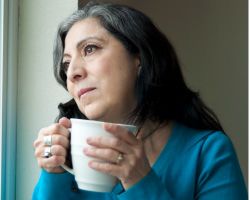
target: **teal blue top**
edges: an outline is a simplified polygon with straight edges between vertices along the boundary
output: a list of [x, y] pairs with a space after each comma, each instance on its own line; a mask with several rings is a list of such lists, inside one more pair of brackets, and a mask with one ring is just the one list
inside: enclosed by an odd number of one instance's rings
[[247, 192], [241, 171], [235, 151], [231, 142], [227, 135], [218, 131], [202, 131], [191, 129], [180, 124], [175, 123], [172, 133], [168, 141], [148, 175], [126, 191], [123, 189], [122, 185], [118, 183], [110, 193], [103, 193], [91, 192], [78, 189], [73, 175], [66, 173], [58, 174], [48, 173], [44, 170], [41, 171], [41, 175], [33, 193], [33, 200], [56, 200], [54, 199], [66, 200], [139, 200], [143, 199], [148, 200], [214, 200], [218, 199], [223, 200], [247, 200]]

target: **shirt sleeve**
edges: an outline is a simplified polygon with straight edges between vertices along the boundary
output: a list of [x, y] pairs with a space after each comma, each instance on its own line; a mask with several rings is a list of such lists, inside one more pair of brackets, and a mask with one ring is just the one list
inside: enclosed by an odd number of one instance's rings
[[49, 173], [42, 169], [41, 173], [40, 178], [33, 192], [32, 200], [53, 200], [57, 199], [64, 200], [72, 199], [72, 195], [74, 195], [74, 193], [72, 190], [72, 185], [74, 186], [75, 181], [73, 176], [67, 172], [59, 174], [51, 173]]
[[127, 190], [119, 194], [116, 194], [117, 199], [122, 200], [138, 199], [155, 200], [172, 200], [172, 199], [164, 184], [162, 183], [160, 179], [156, 174], [153, 169], [145, 177], [133, 186]]
[[244, 181], [235, 151], [231, 142], [229, 138], [224, 134], [220, 132], [215, 132], [207, 137], [202, 147], [200, 157], [200, 161], [198, 167], [198, 175], [197, 194], [195, 199], [202, 200], [220, 199], [224, 200], [237, 200], [239, 199], [244, 200], [248, 200], [247, 193]]

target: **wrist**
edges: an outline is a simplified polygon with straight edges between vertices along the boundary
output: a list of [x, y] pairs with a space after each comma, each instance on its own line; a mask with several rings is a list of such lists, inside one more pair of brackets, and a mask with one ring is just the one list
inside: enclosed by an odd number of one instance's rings
[[65, 171], [60, 165], [59, 167], [51, 168], [42, 168], [49, 173], [59, 173], [57, 174], [61, 173], [64, 173]]

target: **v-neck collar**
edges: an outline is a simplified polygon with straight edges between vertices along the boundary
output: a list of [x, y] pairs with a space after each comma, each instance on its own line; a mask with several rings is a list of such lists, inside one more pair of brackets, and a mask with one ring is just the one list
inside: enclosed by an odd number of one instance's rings
[[170, 133], [170, 135], [167, 140], [165, 145], [161, 151], [158, 157], [152, 166], [152, 169], [155, 169], [157, 171], [161, 169], [162, 165], [162, 159], [165, 159], [169, 157], [169, 156], [175, 148], [174, 147], [176, 146], [176, 142], [178, 139], [178, 124], [177, 122], [173, 122], [172, 129]]

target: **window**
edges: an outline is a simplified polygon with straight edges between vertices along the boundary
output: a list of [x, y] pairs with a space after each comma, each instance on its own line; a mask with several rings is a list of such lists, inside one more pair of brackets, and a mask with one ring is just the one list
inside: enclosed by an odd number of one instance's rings
[[12, 200], [16, 199], [15, 196], [15, 180], [16, 168], [15, 164], [16, 158], [16, 95], [17, 81], [16, 77], [17, 65], [17, 50], [18, 16], [18, 0], [2, 0], [0, 3], [0, 71], [0, 114], [0, 126], [1, 130], [0, 135], [0, 155], [1, 159], [0, 163], [1, 169], [0, 171], [1, 185], [0, 189], [1, 199], [5, 199]]

